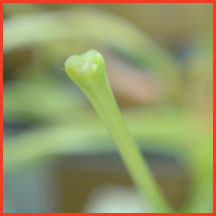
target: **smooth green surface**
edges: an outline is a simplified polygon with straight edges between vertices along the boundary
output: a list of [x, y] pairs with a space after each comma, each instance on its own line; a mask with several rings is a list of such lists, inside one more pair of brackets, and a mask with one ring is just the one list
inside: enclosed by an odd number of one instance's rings
[[74, 55], [68, 58], [65, 63], [65, 69], [70, 78], [74, 81], [86, 95], [94, 107], [100, 118], [102, 119], [116, 143], [120, 152], [122, 158], [128, 170], [136, 185], [143, 195], [148, 198], [153, 208], [158, 212], [171, 212], [170, 208], [166, 202], [158, 186], [153, 178], [147, 165], [142, 155], [128, 129], [123, 119], [116, 102], [109, 84], [106, 73], [104, 60], [101, 54], [95, 50], [90, 50], [81, 55]]

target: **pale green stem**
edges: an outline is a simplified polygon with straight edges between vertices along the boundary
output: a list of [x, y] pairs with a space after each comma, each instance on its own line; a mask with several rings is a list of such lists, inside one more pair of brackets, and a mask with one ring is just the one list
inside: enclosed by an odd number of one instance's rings
[[148, 166], [129, 131], [124, 120], [123, 119], [110, 87], [106, 74], [104, 61], [102, 56], [96, 50], [91, 50], [80, 56], [76, 55], [69, 57], [65, 64], [66, 71], [70, 77], [81, 89], [87, 96], [90, 102], [91, 102], [99, 116], [104, 122], [116, 143], [119, 149], [122, 158], [129, 172], [137, 187], [149, 201], [151, 205], [155, 208], [157, 212], [171, 212], [170, 208], [164, 198], [150, 171]]

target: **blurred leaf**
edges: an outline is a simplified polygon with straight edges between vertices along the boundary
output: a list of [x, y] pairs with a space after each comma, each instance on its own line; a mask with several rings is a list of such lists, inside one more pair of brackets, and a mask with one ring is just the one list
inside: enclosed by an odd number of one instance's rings
[[[44, 13], [28, 15], [19, 15], [5, 21], [4, 24], [4, 52], [5, 52], [25, 46], [31, 46], [35, 48], [39, 45], [41, 46], [54, 45], [60, 41], [68, 41], [68, 44], [74, 45], [87, 41], [93, 46], [97, 46], [100, 44], [105, 44], [120, 50], [131, 58], [137, 63], [150, 69], [151, 72], [157, 74], [163, 82], [168, 83], [169, 89], [174, 89], [178, 88], [178, 66], [172, 56], [162, 48], [153, 42], [139, 29], [132, 25], [128, 22], [117, 17], [99, 10], [85, 9], [87, 10], [75, 9], [77, 10]], [[65, 55], [72, 54], [72, 47], [68, 46], [68, 50], [64, 46]]]

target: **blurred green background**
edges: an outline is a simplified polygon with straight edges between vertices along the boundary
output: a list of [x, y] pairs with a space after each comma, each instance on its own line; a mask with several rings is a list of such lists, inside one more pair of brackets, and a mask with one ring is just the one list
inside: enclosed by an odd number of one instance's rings
[[176, 212], [212, 212], [212, 182], [213, 178], [212, 161], [212, 38], [212, 4], [66, 4], [8, 4], [4, 3], [4, 30], [3, 34], [4, 62], [4, 95], [3, 99], [4, 117], [4, 212], [32, 213], [51, 212], [155, 212], [148, 204], [147, 198], [139, 196], [121, 160], [115, 145], [102, 123], [85, 97], [64, 73], [64, 60], [72, 54], [79, 54], [91, 48], [97, 49], [104, 55], [109, 79], [118, 103], [131, 131], [145, 156], [154, 175], [163, 192]]

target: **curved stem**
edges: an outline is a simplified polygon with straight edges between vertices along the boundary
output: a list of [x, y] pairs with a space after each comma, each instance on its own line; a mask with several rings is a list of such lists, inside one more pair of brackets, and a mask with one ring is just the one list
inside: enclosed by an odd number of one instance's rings
[[76, 55], [69, 57], [65, 64], [66, 71], [70, 77], [81, 89], [86, 95], [94, 107], [96, 111], [107, 127], [117, 145], [123, 160], [132, 178], [138, 189], [142, 192], [145, 197], [147, 197], [157, 212], [171, 212], [170, 208], [165, 200], [148, 167], [148, 166], [129, 131], [126, 124], [123, 119], [110, 87], [106, 74], [104, 61], [102, 56], [96, 50], [91, 50], [81, 55]]

